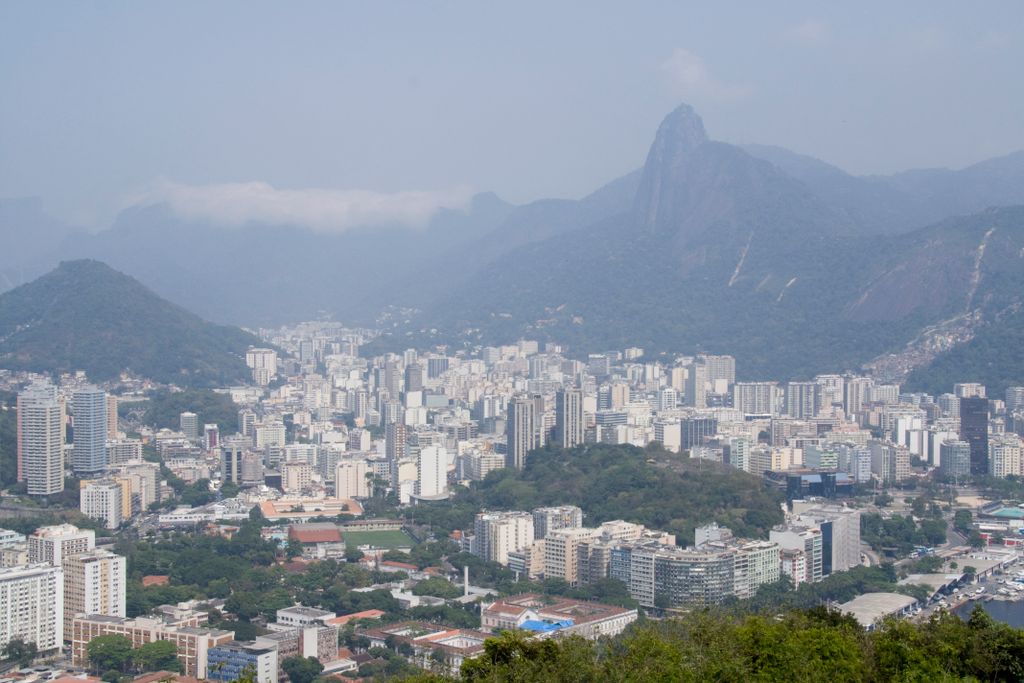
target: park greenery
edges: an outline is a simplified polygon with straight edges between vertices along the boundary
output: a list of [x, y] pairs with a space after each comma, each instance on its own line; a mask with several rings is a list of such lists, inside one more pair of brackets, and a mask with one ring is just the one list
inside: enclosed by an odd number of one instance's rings
[[875, 550], [895, 557], [901, 557], [910, 554], [915, 546], [935, 546], [944, 543], [947, 538], [947, 526], [939, 510], [937, 515], [931, 515], [918, 521], [911, 514], [906, 516], [895, 514], [887, 518], [877, 513], [861, 513], [861, 538]]

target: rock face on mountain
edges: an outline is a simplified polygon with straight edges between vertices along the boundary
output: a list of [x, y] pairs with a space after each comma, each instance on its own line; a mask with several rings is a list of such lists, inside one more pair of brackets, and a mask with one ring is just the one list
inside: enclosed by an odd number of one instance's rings
[[[796, 377], [856, 367], [878, 354], [901, 347], [926, 326], [976, 310], [987, 316], [1015, 303], [1002, 284], [1020, 279], [1019, 236], [1024, 218], [1017, 210], [991, 211], [892, 236], [880, 235], [879, 224], [857, 214], [780, 168], [735, 146], [708, 140], [699, 117], [686, 105], [666, 117], [653, 142], [630, 211], [511, 250], [429, 311], [428, 320], [440, 320], [470, 343], [495, 343], [525, 335], [567, 342], [578, 352], [636, 344], [656, 353], [710, 351], [737, 355], [742, 373], [749, 377]], [[819, 167], [803, 175], [836, 175]], [[900, 195], [897, 189], [885, 186], [882, 195]]]
[[162, 300], [137, 281], [97, 261], [81, 260], [62, 263], [57, 269], [33, 281], [0, 295], [0, 367], [55, 373], [84, 370], [92, 380], [115, 379], [123, 370], [154, 380], [186, 386], [221, 386], [250, 380], [244, 357], [248, 347], [259, 344], [259, 339], [239, 329], [209, 323], [179, 307]]

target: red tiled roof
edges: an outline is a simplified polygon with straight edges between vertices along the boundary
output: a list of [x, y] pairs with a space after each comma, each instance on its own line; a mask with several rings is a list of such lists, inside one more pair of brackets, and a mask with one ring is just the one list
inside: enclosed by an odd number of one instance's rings
[[343, 626], [353, 620], [360, 619], [379, 619], [386, 613], [382, 610], [373, 609], [339, 616], [326, 621], [326, 625], [334, 625]]
[[417, 565], [402, 562], [394, 561], [384, 561], [380, 564], [384, 566], [406, 570], [417, 571], [418, 569]]
[[289, 538], [297, 540], [302, 543], [336, 543], [341, 542], [341, 533], [337, 528], [331, 529], [298, 529], [294, 527], [289, 529]]

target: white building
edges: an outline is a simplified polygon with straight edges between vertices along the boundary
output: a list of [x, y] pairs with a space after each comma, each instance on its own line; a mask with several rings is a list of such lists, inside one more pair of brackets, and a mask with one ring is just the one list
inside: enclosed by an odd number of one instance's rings
[[94, 550], [89, 552], [76, 554], [66, 558], [63, 564], [64, 574], [64, 639], [70, 641], [72, 637], [72, 626], [75, 616], [86, 614], [126, 617], [126, 558], [105, 550]]
[[23, 567], [0, 569], [0, 649], [16, 638], [34, 643], [40, 652], [50, 652], [60, 648], [63, 641], [64, 609], [64, 577], [62, 567], [39, 564]]
[[372, 488], [368, 476], [374, 472], [365, 459], [357, 460], [343, 460], [338, 462], [335, 468], [335, 497], [340, 499], [367, 498], [372, 495]]
[[69, 524], [62, 524], [37, 528], [28, 538], [28, 560], [30, 564], [44, 563], [56, 566], [61, 566], [64, 558], [77, 553], [87, 552], [95, 548], [95, 530], [83, 530]]
[[85, 515], [94, 519], [102, 520], [107, 529], [117, 529], [124, 520], [123, 515], [123, 493], [121, 485], [111, 480], [95, 480], [83, 484], [80, 490], [80, 511]]
[[996, 477], [1003, 477], [1022, 474], [1022, 451], [1020, 438], [1014, 434], [1004, 434], [990, 438], [989, 444], [989, 475]]
[[17, 405], [18, 480], [26, 482], [28, 495], [49, 495], [61, 492], [64, 488], [63, 446], [64, 442], [64, 405], [58, 401], [56, 388], [48, 382], [37, 382], [18, 394]]
[[534, 517], [529, 513], [521, 511], [511, 511], [509, 512], [485, 512], [477, 514], [474, 523], [474, 531], [476, 554], [487, 560], [507, 565], [509, 561], [509, 553], [524, 550], [534, 542]]
[[441, 497], [447, 494], [447, 465], [448, 457], [446, 448], [438, 446], [428, 446], [421, 449], [417, 461], [417, 481], [415, 495], [422, 498]]
[[300, 493], [311, 488], [313, 469], [310, 464], [303, 462], [291, 462], [285, 463], [282, 469], [282, 486], [285, 493]]

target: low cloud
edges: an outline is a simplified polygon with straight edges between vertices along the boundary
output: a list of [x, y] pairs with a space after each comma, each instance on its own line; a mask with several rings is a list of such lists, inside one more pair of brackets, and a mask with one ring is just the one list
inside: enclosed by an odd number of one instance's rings
[[685, 99], [730, 102], [746, 99], [752, 92], [751, 87], [745, 84], [729, 83], [714, 77], [701, 57], [684, 48], [675, 48], [669, 58], [660, 66], [668, 79], [674, 95]]
[[814, 19], [808, 19], [789, 29], [786, 33], [786, 37], [793, 42], [812, 46], [827, 43], [830, 39], [830, 28], [828, 24], [822, 21]]
[[340, 233], [354, 228], [380, 226], [424, 227], [441, 208], [461, 209], [467, 207], [472, 193], [466, 188], [443, 191], [407, 191], [388, 193], [363, 190], [307, 189], [278, 189], [265, 182], [254, 181], [205, 185], [188, 185], [169, 182], [161, 182], [133, 203], [166, 203], [180, 216], [193, 220], [203, 220], [230, 227], [238, 227], [249, 224], [286, 225], [298, 226], [322, 233]]

